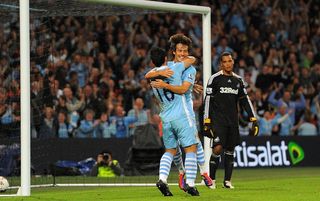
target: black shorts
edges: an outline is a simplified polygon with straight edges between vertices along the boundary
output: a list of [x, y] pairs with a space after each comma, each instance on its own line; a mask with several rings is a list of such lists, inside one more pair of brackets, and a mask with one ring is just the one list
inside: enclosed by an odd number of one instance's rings
[[216, 146], [217, 145], [222, 145], [222, 146], [224, 149], [233, 148], [240, 144], [240, 139], [239, 128], [237, 127], [218, 126], [217, 126], [214, 126], [215, 131], [215, 135], [216, 137], [212, 139], [211, 140], [210, 144], [212, 148]]

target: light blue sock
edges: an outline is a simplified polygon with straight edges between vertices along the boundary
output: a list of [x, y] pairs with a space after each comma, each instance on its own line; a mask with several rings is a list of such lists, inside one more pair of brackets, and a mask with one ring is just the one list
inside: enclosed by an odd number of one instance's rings
[[167, 183], [167, 179], [171, 168], [171, 164], [173, 159], [173, 155], [171, 153], [167, 152], [165, 152], [161, 158], [160, 162], [159, 175], [159, 180], [161, 180], [165, 183]]
[[181, 173], [185, 173], [185, 169], [183, 165], [182, 155], [180, 147], [177, 147], [177, 152], [175, 156], [173, 157], [173, 161], [177, 168], [178, 168], [180, 174]]
[[195, 182], [197, 171], [197, 163], [196, 154], [192, 152], [188, 152], [190, 153], [186, 153], [185, 163], [186, 175], [186, 183], [191, 187], [195, 186]]
[[197, 162], [199, 166], [200, 172], [201, 174], [205, 173], [205, 169], [204, 165], [205, 163], [204, 152], [203, 147], [200, 141], [197, 146]]

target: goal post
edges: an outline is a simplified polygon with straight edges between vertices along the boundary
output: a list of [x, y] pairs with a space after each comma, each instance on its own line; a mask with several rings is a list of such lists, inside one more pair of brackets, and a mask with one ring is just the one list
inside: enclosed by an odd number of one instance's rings
[[[206, 83], [209, 79], [211, 75], [211, 47], [211, 14], [210, 12], [207, 14], [202, 14], [202, 30], [203, 34], [202, 35], [203, 39], [202, 44], [203, 42], [203, 89], [204, 91], [203, 96], [205, 96], [206, 87]], [[209, 174], [209, 163], [212, 152], [212, 150], [210, 147], [210, 140], [208, 137], [204, 137], [204, 144], [205, 166], [206, 170]]]
[[23, 196], [30, 196], [31, 175], [30, 171], [31, 165], [31, 144], [30, 140], [31, 136], [30, 133], [31, 129], [30, 112], [30, 64], [30, 33], [29, 20], [30, 22], [29, 13], [29, 0], [19, 0], [20, 26], [20, 55], [21, 77], [20, 81], [21, 91], [21, 100], [20, 104], [21, 112], [21, 189], [19, 189], [17, 194]]

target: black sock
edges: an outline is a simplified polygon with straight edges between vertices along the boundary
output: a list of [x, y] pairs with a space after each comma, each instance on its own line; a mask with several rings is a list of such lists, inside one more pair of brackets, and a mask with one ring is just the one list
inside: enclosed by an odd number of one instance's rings
[[224, 158], [225, 174], [224, 181], [230, 181], [231, 179], [232, 174], [233, 170], [234, 162], [234, 156], [233, 152], [229, 151], [226, 151], [224, 154], [225, 158]]
[[218, 168], [220, 161], [220, 155], [215, 155], [213, 152], [210, 159], [209, 168], [210, 166], [210, 177], [213, 181], [214, 179], [215, 181], [216, 171]]

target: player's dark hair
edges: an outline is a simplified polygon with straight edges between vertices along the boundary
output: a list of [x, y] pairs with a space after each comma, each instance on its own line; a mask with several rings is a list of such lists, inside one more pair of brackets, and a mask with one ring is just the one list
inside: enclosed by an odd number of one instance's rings
[[150, 50], [150, 54], [151, 60], [155, 66], [160, 67], [163, 63], [164, 65], [166, 55], [166, 51], [163, 49], [158, 47], [154, 47]]
[[169, 40], [170, 46], [170, 50], [175, 51], [176, 49], [176, 45], [180, 43], [184, 45], [187, 45], [188, 46], [188, 50], [190, 51], [192, 43], [191, 39], [186, 36], [182, 34], [176, 34], [172, 36], [171, 36]]
[[232, 58], [232, 54], [229, 52], [224, 52], [220, 55], [219, 62], [221, 62], [223, 57], [226, 56], [231, 56]]

